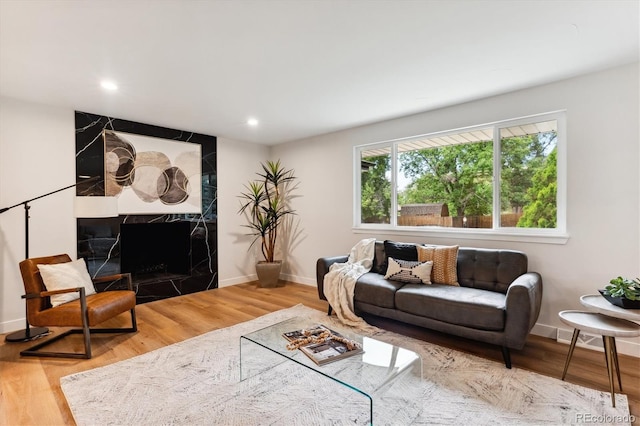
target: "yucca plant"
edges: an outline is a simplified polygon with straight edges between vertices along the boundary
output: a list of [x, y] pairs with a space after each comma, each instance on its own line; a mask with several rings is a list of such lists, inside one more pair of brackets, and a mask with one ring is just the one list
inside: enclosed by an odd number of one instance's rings
[[292, 169], [286, 170], [279, 160], [261, 163], [263, 173], [256, 173], [260, 179], [249, 182], [245, 187], [247, 191], [241, 194], [241, 207], [238, 214], [244, 214], [248, 221], [246, 227], [250, 229], [249, 235], [255, 236], [252, 246], [260, 239], [262, 254], [266, 262], [274, 262], [274, 258], [279, 228], [283, 222], [284, 218], [296, 213], [288, 207], [288, 202], [293, 188], [292, 183], [296, 179]]

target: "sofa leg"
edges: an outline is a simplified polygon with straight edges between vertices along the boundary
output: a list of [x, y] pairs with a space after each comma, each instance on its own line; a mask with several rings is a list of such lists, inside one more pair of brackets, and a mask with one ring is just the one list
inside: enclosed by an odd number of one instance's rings
[[328, 308], [327, 315], [330, 316], [331, 316], [332, 312], [332, 308], [330, 304], [329, 303]]
[[511, 369], [511, 361], [509, 348], [505, 346], [502, 346], [502, 353], [506, 368]]

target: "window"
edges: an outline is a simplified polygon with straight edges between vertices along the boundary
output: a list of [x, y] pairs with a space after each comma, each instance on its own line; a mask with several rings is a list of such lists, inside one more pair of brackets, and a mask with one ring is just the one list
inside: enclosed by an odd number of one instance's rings
[[361, 159], [361, 219], [363, 223], [382, 223], [389, 224], [391, 219], [391, 150], [388, 146], [377, 150], [370, 150], [363, 152]]
[[485, 125], [356, 147], [356, 165], [360, 170], [357, 180], [356, 227], [380, 227], [399, 230], [470, 232], [534, 235], [559, 235], [565, 233], [564, 212], [564, 176], [558, 172], [564, 170], [563, 157], [564, 139], [564, 113], [558, 112]]

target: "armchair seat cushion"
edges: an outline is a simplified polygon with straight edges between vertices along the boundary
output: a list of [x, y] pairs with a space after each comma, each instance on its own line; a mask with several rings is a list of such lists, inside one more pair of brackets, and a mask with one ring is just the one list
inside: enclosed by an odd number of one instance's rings
[[[113, 317], [134, 308], [136, 304], [135, 292], [127, 290], [118, 290], [116, 291], [108, 291], [94, 294], [86, 297], [89, 326], [92, 327]], [[38, 312], [34, 317], [30, 318], [31, 324], [35, 326], [45, 326], [53, 324], [57, 326], [82, 327], [82, 320], [79, 314], [81, 300], [77, 299], [58, 306]]]
[[502, 293], [487, 291], [480, 289], [437, 284], [427, 285], [407, 284], [395, 293], [395, 301], [396, 309], [415, 315], [465, 327], [483, 330], [499, 331], [505, 329], [506, 296]]

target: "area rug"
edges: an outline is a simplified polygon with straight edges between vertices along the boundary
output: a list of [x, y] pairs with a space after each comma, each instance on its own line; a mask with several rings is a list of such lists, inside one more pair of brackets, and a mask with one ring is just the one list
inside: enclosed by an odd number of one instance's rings
[[[294, 363], [286, 362], [243, 381], [239, 380], [239, 339], [242, 335], [293, 317], [307, 317], [310, 323], [321, 323], [335, 329], [342, 328], [336, 319], [316, 310], [299, 305], [223, 329], [213, 331], [127, 360], [61, 378], [61, 386], [75, 420], [80, 425], [317, 425], [368, 424], [369, 418], [366, 403], [353, 400], [354, 392]], [[414, 380], [409, 393], [407, 388], [389, 389], [380, 400], [374, 399], [374, 424], [393, 425], [453, 424], [458, 425], [571, 424], [595, 422], [602, 424], [629, 424], [630, 415], [626, 395], [616, 395], [616, 408], [612, 407], [609, 393], [587, 388], [517, 368], [507, 369], [502, 364], [378, 329], [363, 333], [370, 337], [407, 348], [420, 354], [423, 362], [423, 378]]]

